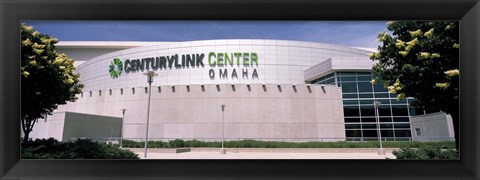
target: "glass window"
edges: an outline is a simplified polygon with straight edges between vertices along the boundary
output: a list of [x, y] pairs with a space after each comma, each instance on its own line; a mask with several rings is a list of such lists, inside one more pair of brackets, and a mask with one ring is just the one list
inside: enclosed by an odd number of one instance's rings
[[384, 118], [379, 118], [380, 122], [392, 122], [392, 118], [390, 117], [386, 118], [388, 117], [382, 117]]
[[377, 131], [375, 130], [363, 130], [363, 137], [377, 137]]
[[361, 130], [346, 130], [346, 137], [362, 137]]
[[349, 93], [357, 92], [356, 82], [355, 84], [355, 82], [351, 83], [343, 83], [342, 81], [342, 91], [343, 93], [347, 93], [351, 92]]
[[388, 99], [377, 99], [374, 101], [379, 101], [381, 104], [386, 105], [390, 104], [390, 100]]
[[371, 73], [369, 72], [357, 72], [357, 75], [362, 76], [368, 75], [371, 76]]
[[347, 116], [359, 116], [359, 107], [357, 106], [344, 106], [344, 114], [345, 118]]
[[[410, 106], [409, 108], [409, 112], [410, 114], [408, 115], [412, 116], [416, 116], [417, 115], [416, 110], [416, 108]], [[421, 115], [420, 113], [419, 115]]]
[[345, 124], [345, 129], [361, 129], [361, 125], [359, 124]]
[[384, 89], [383, 82], [377, 82], [374, 86], [374, 91], [377, 92], [388, 92], [388, 90], [389, 89], [385, 88]]
[[358, 88], [359, 92], [373, 92], [371, 83], [369, 82], [358, 82]]
[[365, 118], [363, 117], [361, 118], [362, 122], [376, 122], [376, 119], [374, 118]]
[[364, 116], [375, 116], [374, 106], [373, 105], [371, 106], [362, 106], [360, 107], [361, 111], [361, 115]]
[[356, 94], [342, 94], [343, 98], [358, 98], [358, 95]]
[[[377, 135], [376, 126], [375, 110], [372, 104], [375, 101], [379, 101], [381, 104], [379, 108], [379, 118], [382, 137], [387, 139], [394, 140], [404, 139], [407, 140], [410, 136], [410, 126], [408, 117], [397, 117], [400, 116], [408, 116], [409, 110], [413, 116], [418, 113], [417, 108], [406, 105], [415, 99], [408, 98], [397, 101], [396, 94], [388, 93], [388, 89], [384, 87], [383, 82], [379, 82], [373, 86], [370, 82], [372, 77], [370, 72], [337, 72], [335, 77], [333, 73], [326, 76], [322, 77], [321, 82], [327, 84], [334, 84], [336, 77], [338, 82], [336, 85], [342, 89], [342, 93], [344, 108], [344, 119], [346, 132], [346, 136], [350, 138], [357, 138], [364, 137], [368, 141], [376, 141]], [[401, 122], [399, 123], [391, 123], [393, 122]]]
[[387, 93], [377, 93], [376, 91], [375, 96], [375, 98], [389, 98], [389, 94]]
[[371, 85], [370, 81], [372, 80], [372, 77], [370, 76], [357, 76], [357, 80], [360, 81], [368, 81]]
[[375, 83], [375, 85], [373, 85], [373, 90], [376, 92], [388, 92], [388, 89], [383, 86], [383, 82], [380, 81], [380, 82]]
[[376, 129], [377, 128], [376, 124], [362, 124], [362, 128], [365, 129]]
[[353, 122], [360, 122], [360, 118], [344, 118], [344, 119], [346, 123]]
[[334, 84], [335, 83], [335, 79], [330, 79], [325, 82], [328, 84]]
[[371, 105], [373, 106], [373, 104], [374, 100], [360, 100], [360, 104], [363, 104], [368, 105], [366, 104]]
[[382, 139], [384, 137], [394, 137], [394, 133], [393, 130], [381, 130]]
[[379, 116], [391, 116], [390, 107], [390, 105], [380, 105], [378, 110], [379, 112]]
[[359, 94], [359, 98], [373, 98], [373, 94]]
[[395, 136], [398, 137], [411, 137], [411, 133], [410, 130], [395, 130]]
[[407, 117], [394, 117], [393, 120], [393, 122], [409, 122], [409, 118]]
[[392, 108], [393, 116], [408, 116], [408, 112], [407, 105], [392, 105]]
[[395, 125], [394, 123], [394, 128], [398, 129], [397, 128], [399, 129], [402, 128], [410, 129], [410, 125], [407, 123], [396, 123]]
[[358, 100], [343, 100], [343, 104], [346, 105], [353, 104], [358, 105]]
[[391, 99], [391, 103], [394, 104], [406, 104], [407, 103], [406, 99], [400, 99], [402, 100], [395, 99]]
[[331, 73], [326, 76], [328, 78], [329, 78], [334, 76], [334, 73]]
[[340, 72], [340, 75], [345, 76], [355, 76], [356, 74], [356, 72]]
[[393, 128], [393, 125], [391, 124], [380, 124], [380, 128], [383, 129], [389, 129]]
[[341, 77], [341, 81], [357, 81], [355, 76], [351, 76], [349, 77]]

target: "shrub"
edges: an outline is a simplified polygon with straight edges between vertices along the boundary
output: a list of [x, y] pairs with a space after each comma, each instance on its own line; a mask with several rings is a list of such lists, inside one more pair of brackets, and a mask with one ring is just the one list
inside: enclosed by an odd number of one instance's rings
[[170, 141], [169, 140], [168, 147], [172, 148], [185, 147], [184, 145], [185, 145], [184, 141], [180, 139], [174, 139], [176, 140]]
[[423, 147], [412, 149], [414, 148], [401, 148], [400, 150], [394, 151], [391, 153], [396, 156], [397, 159], [458, 159], [459, 157], [458, 152], [454, 149], [449, 148], [443, 149], [443, 147], [437, 146], [428, 145]]
[[94, 141], [87, 139], [80, 139], [75, 141], [69, 142], [60, 142], [52, 138], [47, 139], [38, 139], [34, 141], [30, 140], [26, 142], [22, 143], [21, 156], [24, 159], [139, 159], [136, 154], [128, 150], [121, 149], [116, 145], [111, 145], [98, 143]]
[[[229, 148], [379, 148], [379, 143], [375, 141], [359, 142], [352, 142], [348, 141], [338, 142], [288, 142], [268, 141], [246, 140], [241, 140], [237, 141], [224, 141], [224, 147]], [[203, 141], [193, 140], [184, 141], [180, 139], [176, 139], [168, 142], [156, 141], [149, 141], [148, 145], [150, 149], [151, 148], [167, 148], [190, 147], [221, 147], [221, 142], [216, 141], [214, 142], [207, 142]], [[405, 141], [387, 141], [383, 143], [383, 148], [417, 148], [425, 146], [433, 146], [438, 147], [443, 149], [454, 148], [455, 146], [454, 142], [427, 142]], [[144, 148], [144, 142], [137, 142], [129, 140], [123, 140], [123, 146], [130, 148]]]
[[186, 147], [216, 147], [211, 145], [213, 144], [211, 143], [209, 143], [201, 141], [196, 140], [193, 140], [189, 141], [185, 141], [185, 143], [184, 143]]

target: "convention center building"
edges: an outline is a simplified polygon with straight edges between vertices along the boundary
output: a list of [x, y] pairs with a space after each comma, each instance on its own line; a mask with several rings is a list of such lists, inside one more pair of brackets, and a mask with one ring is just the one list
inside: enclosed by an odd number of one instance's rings
[[[369, 59], [368, 54], [377, 50], [301, 41], [249, 39], [207, 40], [175, 42], [73, 41], [61, 41], [55, 49], [74, 59], [81, 82], [85, 86], [76, 101], [61, 106], [45, 119], [38, 120], [32, 133], [32, 138], [44, 138], [53, 137], [66, 142], [78, 138], [115, 139], [122, 138], [141, 141], [148, 135], [149, 140], [171, 140], [175, 139], [212, 141], [249, 139], [271, 141], [356, 141], [377, 140], [379, 127], [382, 139], [391, 141], [410, 140], [428, 141], [453, 140], [453, 127], [450, 116], [443, 113], [426, 114], [423, 110], [409, 105], [413, 98], [399, 100], [384, 87], [382, 83], [370, 84], [373, 61]], [[150, 89], [146, 74], [149, 70], [155, 73]], [[373, 102], [380, 102], [377, 117]], [[147, 117], [149, 105], [150, 109], [148, 124]]]

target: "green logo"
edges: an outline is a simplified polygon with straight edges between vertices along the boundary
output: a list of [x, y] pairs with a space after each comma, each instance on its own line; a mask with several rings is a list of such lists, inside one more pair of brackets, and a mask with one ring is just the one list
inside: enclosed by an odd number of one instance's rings
[[123, 68], [123, 64], [121, 60], [119, 58], [115, 58], [111, 61], [111, 65], [109, 65], [109, 72], [110, 76], [114, 79], [119, 77], [118, 76], [122, 73]]

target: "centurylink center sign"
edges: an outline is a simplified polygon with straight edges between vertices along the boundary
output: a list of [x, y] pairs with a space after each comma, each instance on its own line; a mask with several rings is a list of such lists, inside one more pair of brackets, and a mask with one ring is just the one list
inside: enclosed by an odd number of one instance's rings
[[[109, 65], [109, 73], [112, 78], [118, 78], [124, 71], [126, 74], [153, 70], [154, 71], [172, 69], [199, 68], [205, 68], [204, 61], [205, 57], [205, 53], [198, 53], [196, 54], [184, 54], [180, 55], [176, 54], [169, 56], [157, 56], [132, 59], [127, 59], [123, 62], [120, 58], [114, 58]], [[216, 78], [226, 79], [229, 78], [233, 79], [246, 78], [258, 78], [258, 74], [255, 67], [258, 67], [258, 54], [254, 52], [241, 52], [223, 53], [209, 52], [207, 55], [207, 62], [210, 67], [208, 75], [212, 80]], [[226, 66], [242, 68], [239, 71], [235, 68], [228, 72]], [[216, 74], [217, 70], [218, 68], [218, 74]]]

